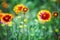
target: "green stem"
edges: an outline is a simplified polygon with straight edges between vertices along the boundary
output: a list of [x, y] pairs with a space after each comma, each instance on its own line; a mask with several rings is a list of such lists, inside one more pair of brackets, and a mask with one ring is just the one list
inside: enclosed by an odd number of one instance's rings
[[23, 13], [23, 36], [22, 40], [26, 39], [25, 38], [24, 35], [25, 37], [24, 32], [25, 34], [24, 27], [24, 23], [25, 25], [24, 21], [25, 17], [25, 13]]
[[8, 40], [8, 26], [6, 24], [6, 31], [7, 35], [6, 36], [6, 40]]

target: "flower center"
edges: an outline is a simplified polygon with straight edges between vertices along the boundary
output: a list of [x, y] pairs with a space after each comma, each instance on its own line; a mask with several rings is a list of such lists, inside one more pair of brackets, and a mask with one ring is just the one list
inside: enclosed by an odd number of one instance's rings
[[23, 8], [23, 11], [26, 12], [28, 11], [28, 8]]

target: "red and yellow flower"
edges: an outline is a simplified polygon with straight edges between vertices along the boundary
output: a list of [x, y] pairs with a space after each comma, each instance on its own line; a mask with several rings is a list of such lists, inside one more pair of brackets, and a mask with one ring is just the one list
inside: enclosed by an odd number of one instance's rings
[[44, 23], [50, 21], [51, 17], [51, 13], [47, 10], [43, 10], [39, 11], [37, 15], [38, 19], [41, 23]]
[[14, 15], [10, 14], [6, 13], [8, 14], [4, 14], [1, 19], [2, 22], [6, 24], [7, 24], [12, 20], [13, 16]]
[[22, 12], [24, 7], [26, 7], [22, 4], [20, 4], [16, 5], [13, 9], [13, 11], [17, 14], [21, 12], [21, 10]]

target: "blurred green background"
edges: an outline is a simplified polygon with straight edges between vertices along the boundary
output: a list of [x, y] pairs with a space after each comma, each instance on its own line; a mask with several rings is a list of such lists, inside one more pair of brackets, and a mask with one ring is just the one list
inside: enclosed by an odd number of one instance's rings
[[[0, 40], [60, 40], [59, 36], [60, 38], [60, 0], [0, 0], [0, 9], [5, 13], [10, 13], [14, 15], [15, 15], [15, 16], [12, 21], [12, 24], [10, 25], [0, 24]], [[58, 13], [58, 17], [56, 18], [52, 16], [52, 17], [51, 21], [44, 24], [39, 23], [37, 17], [37, 13], [41, 10], [45, 10], [43, 9], [48, 10], [51, 12], [52, 15], [54, 11], [57, 11]], [[22, 11], [20, 14], [16, 15], [13, 10], [14, 6], [18, 4], [23, 4], [29, 8], [29, 10], [25, 15], [25, 17], [23, 17]], [[6, 1], [8, 3], [9, 7], [10, 8], [5, 9], [7, 8], [3, 8], [1, 3], [4, 1]]]

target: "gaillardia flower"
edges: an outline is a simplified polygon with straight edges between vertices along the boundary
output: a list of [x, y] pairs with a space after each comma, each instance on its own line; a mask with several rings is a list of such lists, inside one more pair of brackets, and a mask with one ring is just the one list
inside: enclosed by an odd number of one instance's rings
[[43, 10], [39, 11], [37, 16], [39, 21], [42, 23], [44, 23], [50, 21], [51, 17], [51, 13], [47, 10]]
[[16, 5], [13, 9], [13, 11], [17, 14], [21, 12], [22, 10], [23, 12], [24, 5], [23, 4], [20, 4]]
[[2, 22], [6, 24], [10, 22], [11, 21], [13, 17], [12, 14], [4, 14], [2, 18], [1, 19]]

